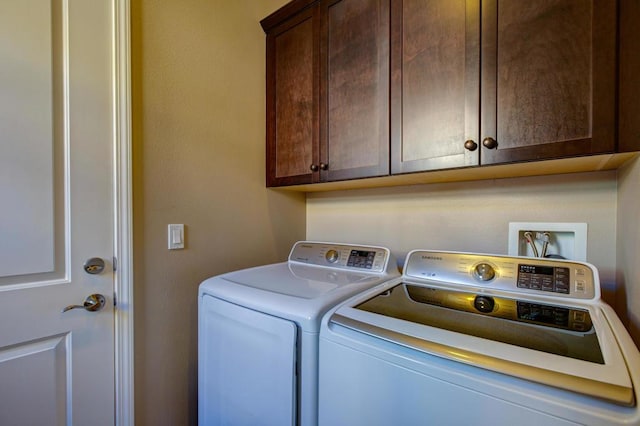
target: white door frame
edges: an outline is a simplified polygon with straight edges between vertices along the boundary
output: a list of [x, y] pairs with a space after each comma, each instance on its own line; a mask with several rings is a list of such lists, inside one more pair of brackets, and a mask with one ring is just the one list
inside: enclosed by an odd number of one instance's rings
[[134, 347], [133, 316], [133, 290], [132, 169], [131, 100], [131, 90], [130, 11], [130, 0], [113, 0], [114, 28], [113, 52], [114, 128], [114, 149], [113, 153], [114, 175], [114, 249], [115, 281], [114, 296], [115, 304], [115, 425], [120, 426], [134, 426], [134, 360], [133, 351]]

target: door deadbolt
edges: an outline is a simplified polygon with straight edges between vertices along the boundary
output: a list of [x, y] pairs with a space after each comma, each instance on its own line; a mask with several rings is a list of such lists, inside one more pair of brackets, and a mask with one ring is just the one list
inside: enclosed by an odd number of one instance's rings
[[104, 270], [105, 264], [103, 259], [96, 257], [88, 259], [85, 263], [83, 267], [85, 272], [92, 275], [99, 274]]

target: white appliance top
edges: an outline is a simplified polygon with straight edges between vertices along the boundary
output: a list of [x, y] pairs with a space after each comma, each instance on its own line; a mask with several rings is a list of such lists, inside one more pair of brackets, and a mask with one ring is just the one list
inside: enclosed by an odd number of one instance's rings
[[640, 355], [613, 310], [600, 299], [599, 277], [596, 268], [588, 263], [531, 258], [421, 250], [414, 250], [407, 257], [402, 280], [394, 280], [348, 300], [329, 315], [329, 326], [336, 324], [437, 356], [616, 402], [625, 405], [634, 405], [639, 382]]
[[329, 309], [350, 296], [400, 275], [395, 260], [388, 249], [380, 247], [346, 244], [303, 241], [294, 245], [286, 262], [241, 270], [206, 279], [200, 286], [200, 296], [208, 295], [261, 312], [289, 319], [295, 322], [305, 331], [318, 333], [321, 316]]

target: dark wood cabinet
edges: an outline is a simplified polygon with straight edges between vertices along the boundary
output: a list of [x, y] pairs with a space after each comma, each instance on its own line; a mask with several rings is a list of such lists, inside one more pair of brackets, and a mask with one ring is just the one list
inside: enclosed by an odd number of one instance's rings
[[267, 160], [266, 164], [267, 186], [281, 186], [310, 183], [314, 182], [314, 172], [309, 168], [313, 164], [317, 164], [319, 159], [318, 143], [319, 73], [318, 48], [320, 24], [317, 5], [310, 4], [282, 22], [280, 16], [264, 19], [262, 23], [267, 33], [266, 96], [267, 124], [266, 128], [267, 140]]
[[480, 149], [469, 150], [464, 147], [467, 139], [477, 144], [479, 131], [480, 27], [479, 0], [393, 0], [392, 5], [391, 62], [392, 70], [391, 96], [392, 108], [392, 121], [391, 170], [392, 174], [478, 165]]
[[[640, 121], [638, 103], [640, 65], [635, 27], [640, 10], [635, 0], [361, 0], [294, 0], [260, 22], [267, 35], [267, 186], [288, 186], [386, 176], [387, 182], [415, 182], [401, 177], [412, 172], [482, 170], [476, 166], [500, 165], [640, 151]], [[572, 162], [565, 171], [587, 171], [602, 164], [595, 160], [581, 167]], [[485, 179], [490, 173], [482, 171], [467, 175]], [[518, 169], [511, 168], [500, 176], [518, 175]], [[448, 174], [448, 180], [468, 180]], [[369, 180], [376, 185], [386, 185], [382, 180]], [[564, 171], [561, 166], [553, 166], [555, 173]], [[524, 176], [533, 174], [521, 165]]]
[[386, 175], [389, 171], [389, 0], [332, 0], [321, 2], [321, 20], [320, 69], [321, 83], [320, 173], [322, 181], [329, 181]]
[[640, 37], [638, 35], [638, 24], [640, 16], [640, 2], [636, 0], [620, 0], [620, 6], [619, 55], [619, 119], [618, 152], [640, 151]]
[[321, 0], [315, 3], [301, 1], [290, 3], [289, 7], [299, 6], [300, 10], [291, 17], [274, 25], [280, 11], [262, 21], [267, 37], [267, 186], [278, 186], [388, 175], [389, 167], [389, 0]]
[[616, 1], [530, 0], [396, 0], [393, 7], [392, 58], [393, 75], [392, 92], [392, 173], [581, 156], [615, 151], [616, 73]]
[[616, 1], [584, 0], [535, 0], [524, 2], [516, 0], [484, 0], [482, 4], [482, 23], [481, 138], [491, 137], [497, 141], [497, 148], [481, 150], [481, 164], [488, 164], [590, 155], [615, 151], [616, 135], [616, 34], [617, 11]]

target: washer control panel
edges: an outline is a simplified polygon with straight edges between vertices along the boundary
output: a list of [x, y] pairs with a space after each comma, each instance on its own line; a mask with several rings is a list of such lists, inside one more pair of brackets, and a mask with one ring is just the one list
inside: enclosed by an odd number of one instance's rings
[[414, 250], [407, 256], [404, 271], [406, 277], [437, 282], [490, 288], [507, 291], [576, 299], [600, 299], [599, 279], [597, 270], [591, 264], [565, 260], [477, 254], [467, 253]]
[[289, 256], [289, 261], [299, 263], [312, 265], [333, 267], [343, 269], [350, 269], [381, 273], [390, 271], [397, 267], [388, 249], [381, 247], [352, 245], [332, 243], [314, 242], [303, 241], [295, 244]]
[[524, 264], [518, 264], [517, 286], [520, 288], [570, 294], [571, 290], [571, 275], [570, 268], [566, 267], [560, 267]]

